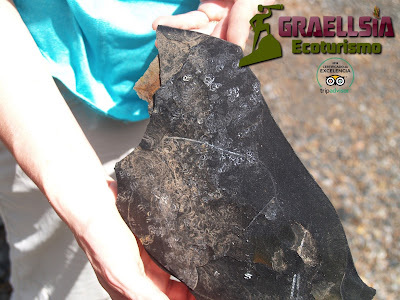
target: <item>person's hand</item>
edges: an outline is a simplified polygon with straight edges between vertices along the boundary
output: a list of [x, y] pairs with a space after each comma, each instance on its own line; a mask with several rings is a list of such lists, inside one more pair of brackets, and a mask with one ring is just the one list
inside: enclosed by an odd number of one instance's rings
[[153, 29], [155, 30], [159, 24], [177, 28], [189, 30], [193, 30], [211, 35], [228, 41], [241, 46], [243, 50], [249, 34], [250, 28], [249, 20], [258, 12], [258, 4], [267, 5], [273, 4], [276, 0], [202, 0], [198, 10], [184, 14], [172, 16], [163, 16], [156, 19], [153, 23]]
[[[77, 239], [79, 243], [86, 253], [95, 271], [99, 281], [114, 300], [118, 299], [153, 300], [165, 299], [182, 300], [196, 300], [190, 292], [188, 288], [182, 283], [170, 279], [170, 275], [158, 267], [156, 263], [149, 256], [140, 242], [133, 235], [120, 217], [113, 202], [108, 210], [104, 212], [98, 211], [96, 217], [87, 224], [86, 228], [76, 235]], [[110, 191], [104, 196], [108, 197], [110, 202], [115, 200], [116, 192], [116, 186], [115, 182], [108, 180]]]

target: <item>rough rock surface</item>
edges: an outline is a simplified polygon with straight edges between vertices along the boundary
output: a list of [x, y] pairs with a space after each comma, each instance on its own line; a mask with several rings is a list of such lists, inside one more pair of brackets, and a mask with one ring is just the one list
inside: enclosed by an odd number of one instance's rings
[[160, 55], [161, 87], [155, 95], [154, 108], [148, 128], [140, 145], [116, 166], [118, 185], [118, 208], [129, 227], [141, 240], [150, 254], [163, 266], [192, 289], [198, 299], [371, 299], [375, 292], [364, 284], [356, 273], [343, 229], [333, 206], [299, 160], [274, 121], [261, 95], [259, 82], [248, 68], [238, 68], [238, 62], [243, 55], [240, 48], [224, 41], [195, 33], [162, 27], [157, 34]]

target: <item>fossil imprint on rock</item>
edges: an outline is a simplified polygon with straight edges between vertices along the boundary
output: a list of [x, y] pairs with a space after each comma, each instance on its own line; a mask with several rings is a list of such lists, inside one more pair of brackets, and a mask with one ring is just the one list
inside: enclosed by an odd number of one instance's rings
[[188, 285], [197, 299], [372, 299], [376, 291], [363, 283], [356, 272], [342, 225], [331, 203], [298, 158], [274, 121], [260, 91], [260, 84], [249, 68], [239, 68], [239, 60], [244, 56], [240, 47], [216, 38], [193, 32], [159, 26], [157, 32], [161, 86], [154, 95], [154, 102], [149, 107], [151, 118], [145, 134], [139, 146], [116, 165], [118, 188], [117, 206], [124, 220], [156, 261], [173, 275]]

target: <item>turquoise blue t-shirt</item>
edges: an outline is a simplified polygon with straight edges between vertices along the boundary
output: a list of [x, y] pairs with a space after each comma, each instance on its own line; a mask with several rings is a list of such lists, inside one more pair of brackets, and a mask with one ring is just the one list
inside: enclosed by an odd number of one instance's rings
[[157, 53], [154, 45], [155, 33], [152, 29], [152, 23], [158, 16], [182, 13], [197, 9], [199, 0], [155, 0], [151, 1], [137, 0], [14, 0], [17, 8], [43, 55], [47, 59], [53, 77], [61, 81], [65, 86], [93, 108], [113, 118], [128, 121], [138, 121], [148, 118], [147, 103], [139, 98], [133, 88], [134, 84], [143, 74]]

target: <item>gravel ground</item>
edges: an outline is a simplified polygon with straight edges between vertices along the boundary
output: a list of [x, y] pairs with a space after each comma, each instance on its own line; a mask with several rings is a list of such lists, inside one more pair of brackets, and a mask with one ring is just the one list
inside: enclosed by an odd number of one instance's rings
[[[378, 291], [375, 299], [389, 300], [400, 299], [400, 106], [396, 90], [400, 85], [398, 73], [400, 69], [399, 49], [400, 19], [400, 1], [337, 1], [318, 0], [303, 2], [293, 0], [277, 2], [285, 5], [285, 10], [275, 13], [267, 22], [271, 24], [272, 33], [281, 43], [283, 50], [283, 58], [251, 66], [253, 70], [261, 82], [263, 94], [277, 122], [299, 157], [330, 199], [337, 210], [344, 226], [357, 270], [364, 281]], [[381, 55], [367, 54], [345, 54], [341, 55], [319, 54], [292, 54], [291, 45], [292, 38], [280, 38], [278, 32], [278, 16], [349, 16], [354, 16], [356, 21], [361, 16], [371, 16], [375, 5], [381, 9], [381, 16], [391, 16], [396, 38], [348, 38], [353, 42], [361, 41], [367, 43], [378, 42], [382, 44], [382, 51]], [[329, 57], [340, 57], [347, 60], [353, 67], [355, 74], [355, 79], [349, 94], [340, 94], [325, 95], [321, 94], [315, 76], [319, 64]], [[300, 38], [304, 41], [313, 42], [341, 42], [342, 38]], [[247, 49], [251, 47], [250, 40]]]
[[[267, 21], [271, 24], [272, 33], [281, 42], [283, 50], [283, 58], [255, 65], [252, 69], [261, 81], [263, 94], [278, 124], [300, 158], [334, 204], [344, 225], [357, 270], [365, 282], [377, 290], [376, 299], [394, 300], [400, 297], [400, 118], [400, 107], [396, 90], [400, 85], [400, 81], [397, 73], [400, 67], [398, 34], [395, 38], [377, 38], [351, 39], [352, 41], [379, 42], [383, 45], [382, 55], [314, 55], [295, 55], [291, 53], [291, 38], [279, 38], [278, 33], [278, 16], [284, 15], [295, 16], [354, 16], [356, 20], [361, 16], [370, 16], [376, 4], [381, 10], [381, 15], [387, 15], [392, 17], [395, 33], [400, 34], [400, 0], [374, 2], [369, 0], [347, 1], [341, 0], [331, 1], [325, 0], [295, 1], [278, 1], [286, 6], [283, 12], [275, 12], [272, 18]], [[330, 57], [340, 57], [345, 59], [352, 65], [355, 72], [355, 79], [349, 94], [333, 95], [321, 95], [315, 77], [319, 63]], [[10, 287], [5, 282], [8, 276], [3, 274], [8, 267], [3, 251], [0, 257], [0, 299], [7, 299]], [[302, 40], [319, 42], [323, 39], [304, 39]], [[330, 42], [340, 42], [339, 38], [331, 38]]]

